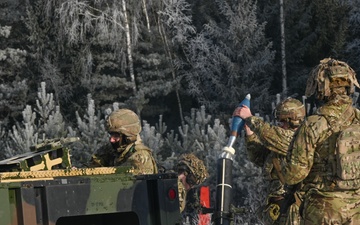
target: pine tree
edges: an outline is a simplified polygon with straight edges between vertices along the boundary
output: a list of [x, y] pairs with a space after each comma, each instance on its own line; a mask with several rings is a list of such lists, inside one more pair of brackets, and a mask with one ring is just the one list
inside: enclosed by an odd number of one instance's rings
[[[71, 85], [72, 82], [78, 83], [78, 74], [74, 75], [73, 71], [76, 64], [71, 61], [75, 59], [79, 59], [77, 49], [70, 48], [66, 49], [61, 45], [63, 40], [60, 34], [56, 14], [56, 10], [60, 2], [56, 2], [44, 0], [34, 0], [36, 1], [26, 2], [26, 11], [24, 11], [23, 23], [26, 26], [25, 33], [29, 41], [29, 54], [30, 56], [27, 65], [32, 74], [31, 75], [30, 86], [33, 88], [41, 82], [46, 82], [48, 90], [52, 92], [58, 104], [61, 102], [71, 105], [69, 100], [75, 95], [74, 90], [79, 90]], [[35, 98], [35, 96], [30, 96], [30, 98]]]
[[[157, 162], [163, 162], [164, 158], [163, 156], [167, 157], [163, 153], [164, 138], [163, 138], [161, 133], [156, 130], [155, 126], [151, 126], [147, 121], [143, 120], [142, 122], [143, 126], [142, 124], [141, 138], [144, 144], [150, 148], [154, 157]], [[162, 117], [160, 114], [159, 123], [162, 123]]]
[[215, 1], [218, 8], [219, 14], [223, 16], [220, 21], [211, 20], [205, 27], [204, 30], [189, 40], [189, 44], [184, 47], [187, 61], [183, 63], [183, 68], [192, 68], [184, 71], [186, 83], [189, 92], [193, 96], [211, 112], [231, 111], [246, 94], [251, 93], [254, 106], [262, 110], [259, 102], [264, 102], [268, 101], [268, 94], [267, 90], [272, 78], [267, 76], [267, 71], [271, 66], [274, 57], [274, 53], [271, 49], [271, 44], [266, 41], [264, 34], [264, 30], [265, 24], [258, 24], [256, 16], [256, 6], [252, 0], [238, 2]]
[[[101, 113], [101, 111], [96, 109], [95, 102], [90, 94], [87, 96], [88, 104], [86, 112], [83, 116], [76, 110], [77, 125], [75, 129], [69, 126], [68, 128], [70, 137], [80, 137], [80, 141], [72, 144], [72, 162], [74, 166], [79, 167], [84, 167], [89, 161], [93, 153], [102, 146], [108, 142], [108, 135], [105, 126], [104, 114]], [[106, 111], [107, 113], [111, 113], [111, 109], [110, 111]]]
[[46, 139], [61, 138], [66, 136], [67, 132], [65, 128], [65, 121], [64, 121], [60, 111], [60, 107], [56, 104], [52, 93], [46, 93], [46, 86], [45, 82], [42, 82], [37, 94], [36, 106], [34, 109], [28, 104], [22, 112], [23, 118], [22, 122], [17, 122], [8, 133], [10, 140], [8, 144], [9, 148], [7, 148], [6, 156], [8, 157], [30, 151], [30, 147], [39, 143]]
[[305, 92], [306, 80], [311, 69], [314, 65], [318, 64], [320, 60], [326, 57], [331, 57], [341, 59], [344, 57], [344, 49], [345, 41], [348, 36], [347, 30], [348, 28], [347, 22], [348, 22], [347, 16], [349, 8], [348, 5], [349, 1], [333, 0], [328, 0], [324, 1], [318, 0], [314, 1], [308, 0], [304, 1], [295, 0], [286, 2], [285, 7], [286, 24], [285, 28], [286, 32], [287, 42], [286, 54], [287, 54], [288, 81], [290, 93], [297, 93], [301, 95]]
[[7, 157], [13, 156], [19, 154], [25, 153], [30, 151], [30, 147], [38, 143], [39, 133], [37, 132], [37, 128], [35, 120], [36, 118], [36, 113], [32, 111], [32, 110], [31, 106], [27, 105], [23, 112], [23, 119], [22, 124], [18, 123], [12, 127], [12, 131], [9, 131], [9, 136], [11, 139], [11, 143], [9, 144], [11, 147], [7, 153]]
[[25, 70], [26, 60], [28, 56], [28, 52], [23, 49], [16, 48], [17, 43], [10, 39], [14, 37], [11, 26], [0, 26], [0, 79], [1, 83], [0, 88], [0, 119], [4, 127], [8, 128], [14, 120], [19, 119], [17, 118], [21, 115], [21, 111], [25, 105], [27, 98], [27, 93], [28, 89], [27, 81], [22, 74]]
[[[86, 89], [88, 93], [93, 93], [93, 97], [96, 103], [105, 107], [115, 101], [123, 102], [139, 114], [147, 105], [155, 105], [159, 101], [155, 101], [159, 97], [165, 96], [172, 91], [176, 80], [172, 77], [171, 62], [165, 53], [159, 29], [160, 23], [157, 13], [161, 4], [145, 1], [115, 1], [104, 0], [95, 2], [79, 1], [63, 1], [58, 10], [61, 37], [65, 40], [65, 45], [79, 48], [82, 53], [78, 65], [81, 76], [82, 87]], [[148, 107], [144, 112], [152, 116], [162, 112], [153, 110], [157, 108], [167, 108], [158, 106]], [[94, 92], [102, 94], [96, 96]]]
[[[354, 70], [359, 74], [360, 68], [360, 62], [357, 60], [360, 56], [360, 18], [360, 7], [358, 3], [358, 1], [349, 1], [350, 5], [349, 20], [348, 19], [349, 27], [349, 34], [351, 38], [348, 38], [345, 49], [346, 53], [345, 61], [349, 63]], [[359, 80], [359, 76], [358, 74], [358, 78]]]

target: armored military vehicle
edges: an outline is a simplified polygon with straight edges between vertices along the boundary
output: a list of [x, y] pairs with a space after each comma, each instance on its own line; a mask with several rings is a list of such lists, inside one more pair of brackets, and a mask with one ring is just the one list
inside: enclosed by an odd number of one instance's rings
[[31, 152], [0, 161], [0, 225], [114, 225], [118, 224], [125, 225], [181, 225], [181, 216], [179, 212], [179, 204], [177, 186], [177, 174], [171, 173], [166, 173], [150, 175], [141, 175], [135, 176], [131, 174], [131, 169], [126, 167], [76, 168], [72, 168], [70, 158], [69, 149], [65, 147], [66, 143], [74, 141], [74, 139], [60, 139], [47, 141], [42, 144], [33, 147]]

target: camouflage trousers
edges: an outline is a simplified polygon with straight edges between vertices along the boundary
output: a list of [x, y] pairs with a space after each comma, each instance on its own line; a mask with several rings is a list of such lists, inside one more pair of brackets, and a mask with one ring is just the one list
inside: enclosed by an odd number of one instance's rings
[[298, 205], [294, 203], [289, 208], [286, 215], [281, 215], [280, 219], [278, 221], [277, 225], [300, 225], [300, 217], [301, 219]]
[[302, 216], [301, 225], [360, 225], [360, 191], [329, 192], [313, 191], [311, 194], [306, 194], [301, 214]]

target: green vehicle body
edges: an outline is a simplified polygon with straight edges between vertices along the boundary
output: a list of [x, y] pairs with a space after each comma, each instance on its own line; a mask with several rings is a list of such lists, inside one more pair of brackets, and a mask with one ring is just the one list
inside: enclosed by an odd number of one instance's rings
[[[54, 167], [64, 167], [59, 169], [35, 171], [24, 170], [24, 163], [18, 163], [18, 170], [8, 164], [15, 164], [8, 160], [0, 163], [0, 167], [12, 168], [10, 172], [0, 172], [0, 225], [117, 225], [181, 225], [181, 216], [179, 210], [179, 205], [177, 183], [177, 174], [169, 173], [133, 176], [127, 167], [116, 167], [85, 168], [81, 169], [71, 168], [63, 161]], [[60, 146], [54, 150], [59, 151]], [[20, 157], [16, 157], [17, 162]]]

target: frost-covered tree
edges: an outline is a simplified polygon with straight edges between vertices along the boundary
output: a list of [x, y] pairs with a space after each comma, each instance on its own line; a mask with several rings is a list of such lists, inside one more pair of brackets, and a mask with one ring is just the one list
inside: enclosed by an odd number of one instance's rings
[[[136, 107], [139, 108], [145, 107], [141, 114], [145, 116], [163, 114], [170, 114], [174, 117], [179, 118], [183, 123], [183, 113], [182, 98], [184, 94], [180, 85], [181, 77], [177, 70], [177, 66], [174, 62], [177, 57], [179, 47], [178, 42], [174, 41], [174, 35], [172, 32], [171, 27], [167, 26], [169, 19], [178, 21], [182, 19], [181, 14], [182, 9], [178, 6], [184, 1], [170, 1], [166, 0], [158, 1], [147, 1], [143, 0], [143, 5], [144, 11], [147, 23], [139, 23], [139, 32], [140, 40], [134, 47], [134, 69], [139, 90], [138, 97], [143, 98], [147, 103]], [[179, 26], [179, 24], [173, 23], [172, 26]], [[134, 99], [138, 103], [145, 102]], [[168, 105], [163, 103], [168, 101]]]
[[[31, 78], [28, 83], [32, 90], [41, 82], [47, 83], [47, 89], [53, 93], [56, 104], [61, 105], [72, 111], [71, 116], [73, 115], [74, 108], [78, 107], [83, 98], [80, 98], [82, 89], [80, 87], [79, 76], [75, 61], [81, 59], [78, 49], [72, 48], [66, 49], [59, 40], [62, 40], [59, 34], [59, 26], [54, 15], [56, 7], [55, 2], [39, 0], [25, 1], [26, 10], [19, 12], [23, 14], [23, 25], [26, 27], [21, 31], [23, 35], [27, 37], [29, 44], [27, 44], [29, 53], [29, 57], [27, 65]], [[28, 104], [32, 104], [37, 95], [31, 95], [28, 100]], [[70, 113], [63, 111], [65, 117], [70, 118]]]
[[182, 65], [179, 59], [183, 54], [183, 47], [188, 41], [191, 35], [195, 34], [195, 28], [192, 24], [192, 19], [190, 11], [190, 4], [185, 0], [174, 1], [170, 0], [162, 0], [163, 7], [159, 12], [159, 21], [162, 23], [159, 23], [159, 28], [165, 48], [167, 57], [170, 61], [171, 68], [171, 72], [174, 83], [174, 87], [178, 106], [180, 119], [182, 124], [184, 123], [183, 108], [180, 96], [182, 92], [181, 83], [183, 76], [182, 72], [178, 70]]
[[150, 106], [162, 103], [156, 98], [163, 97], [173, 91], [176, 81], [172, 74], [171, 63], [163, 43], [160, 23], [157, 12], [162, 5], [156, 2], [146, 1], [117, 1], [103, 0], [90, 2], [86, 1], [74, 1], [65, 0], [58, 2], [57, 15], [59, 19], [61, 37], [66, 46], [79, 48], [82, 53], [78, 65], [81, 78], [82, 87], [86, 89], [88, 93], [93, 93], [93, 98], [98, 105], [109, 105], [115, 101], [124, 102], [140, 114], [144, 107], [149, 107], [143, 112], [147, 115], [155, 115], [160, 112], [155, 110], [165, 108], [163, 103], [162, 107]]
[[197, 99], [200, 103], [205, 105], [210, 112], [230, 112], [246, 94], [251, 93], [255, 108], [256, 106], [259, 111], [265, 104], [260, 104], [268, 101], [268, 91], [269, 85], [272, 79], [267, 72], [271, 69], [274, 53], [271, 49], [271, 44], [266, 39], [264, 35], [265, 24], [259, 24], [256, 17], [256, 8], [255, 1], [249, 0], [244, 1], [215, 1], [219, 14], [223, 17], [219, 20], [210, 20], [203, 30], [199, 33], [190, 38], [184, 49], [187, 61], [183, 61], [182, 68], [192, 68], [183, 71], [189, 93]]
[[108, 135], [105, 127], [105, 123], [104, 114], [98, 109], [96, 109], [95, 103], [90, 94], [87, 97], [88, 103], [85, 115], [81, 115], [78, 111], [76, 112], [77, 124], [76, 128], [68, 127], [69, 135], [71, 137], [79, 137], [80, 141], [72, 144], [72, 161], [74, 166], [80, 167], [84, 167], [89, 161], [93, 153], [102, 146], [108, 142]]
[[22, 123], [18, 123], [12, 127], [12, 131], [9, 131], [9, 135], [11, 139], [12, 143], [10, 144], [11, 148], [7, 153], [7, 157], [23, 153], [28, 152], [30, 151], [30, 147], [38, 143], [39, 133], [37, 132], [37, 128], [35, 120], [36, 118], [36, 113], [32, 110], [31, 106], [27, 105], [23, 112], [23, 119]]
[[30, 147], [39, 143], [46, 139], [61, 138], [66, 136], [67, 132], [65, 126], [65, 122], [60, 111], [60, 107], [56, 104], [52, 93], [47, 93], [45, 82], [42, 82], [37, 94], [36, 105], [34, 108], [27, 104], [22, 113], [22, 121], [17, 122], [8, 133], [10, 139], [8, 144], [9, 148], [7, 149], [6, 156], [8, 157], [30, 151]]

